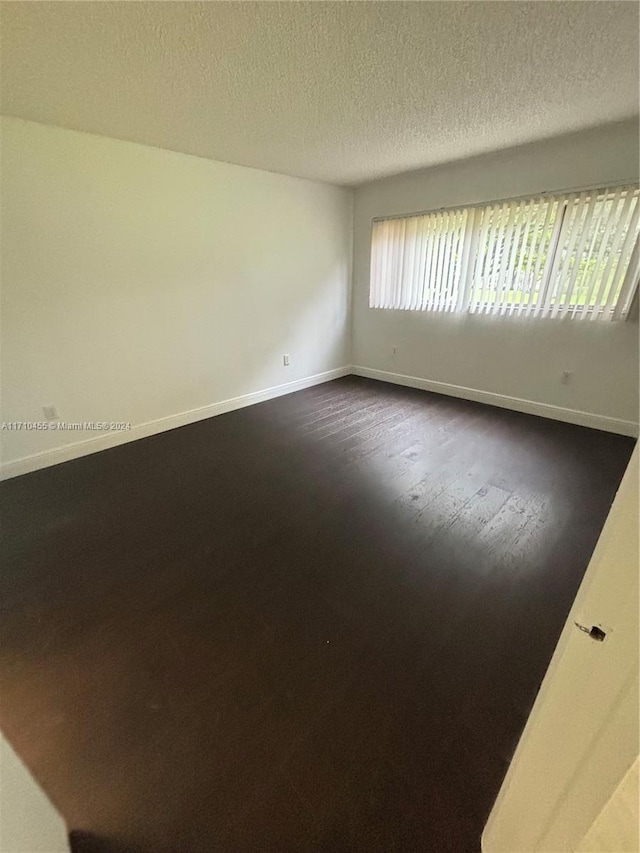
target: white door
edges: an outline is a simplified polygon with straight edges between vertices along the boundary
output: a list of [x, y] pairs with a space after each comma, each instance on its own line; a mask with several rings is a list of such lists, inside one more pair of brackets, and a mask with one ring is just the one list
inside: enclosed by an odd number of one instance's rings
[[608, 802], [595, 820], [579, 847], [577, 853], [620, 853], [620, 851], [637, 851], [639, 846], [639, 824], [640, 780], [639, 774], [640, 766], [640, 759], [637, 759], [632, 766]]
[[[636, 447], [593, 555], [508, 772], [483, 834], [483, 853], [575, 853], [590, 828], [638, 756], [638, 451]], [[595, 626], [593, 636], [577, 627], [575, 622], [589, 630]], [[637, 838], [629, 850], [638, 850]], [[606, 634], [601, 640], [598, 629]]]
[[68, 853], [69, 849], [67, 831], [64, 821], [2, 734], [0, 732], [0, 853]]

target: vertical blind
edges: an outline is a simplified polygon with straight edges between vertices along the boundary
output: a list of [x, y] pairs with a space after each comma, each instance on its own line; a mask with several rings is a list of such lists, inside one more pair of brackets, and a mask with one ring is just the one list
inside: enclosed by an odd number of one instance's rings
[[370, 297], [370, 307], [416, 310], [595, 319], [618, 319], [627, 315], [640, 275], [640, 253], [638, 244], [640, 206], [638, 187], [629, 186], [555, 195], [549, 195], [472, 207], [373, 221]]

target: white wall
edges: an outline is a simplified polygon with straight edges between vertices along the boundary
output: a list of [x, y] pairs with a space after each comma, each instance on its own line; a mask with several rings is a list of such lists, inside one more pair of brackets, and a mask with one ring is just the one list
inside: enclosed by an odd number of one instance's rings
[[67, 831], [64, 821], [0, 732], [0, 853], [62, 853], [69, 850]]
[[[41, 421], [43, 405], [55, 404], [63, 421], [129, 421], [134, 425], [155, 422], [136, 436], [177, 422], [174, 416], [224, 400], [341, 368], [349, 363], [349, 295], [352, 247], [352, 191], [130, 143], [8, 118], [2, 119], [2, 421]], [[11, 462], [96, 436], [92, 433], [32, 432], [2, 432], [4, 473], [16, 473], [75, 454], [53, 454], [16, 465]], [[291, 354], [291, 366], [283, 367], [282, 354]], [[113, 434], [98, 446], [118, 440]]]
[[[584, 323], [568, 321], [436, 314], [369, 309], [368, 302], [371, 220], [375, 217], [467, 204], [554, 190], [638, 179], [638, 127], [636, 122], [628, 122], [378, 181], [358, 188], [355, 197], [353, 320], [353, 364], [366, 367], [513, 397], [638, 423], [638, 323]], [[560, 375], [565, 369], [574, 372], [570, 385], [561, 385]], [[398, 355], [392, 356], [392, 346], [398, 346]]]

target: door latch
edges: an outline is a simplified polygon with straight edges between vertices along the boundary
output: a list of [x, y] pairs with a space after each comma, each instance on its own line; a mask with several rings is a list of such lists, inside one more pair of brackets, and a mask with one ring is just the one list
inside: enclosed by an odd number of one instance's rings
[[581, 631], [587, 634], [594, 640], [599, 642], [603, 642], [606, 636], [606, 633], [600, 626], [594, 625], [590, 627], [574, 622], [575, 626]]

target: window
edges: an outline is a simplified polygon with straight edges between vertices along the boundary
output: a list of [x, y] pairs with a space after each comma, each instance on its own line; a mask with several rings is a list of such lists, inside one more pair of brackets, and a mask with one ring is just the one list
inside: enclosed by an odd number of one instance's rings
[[415, 310], [611, 320], [625, 318], [634, 295], [640, 273], [639, 224], [640, 205], [638, 188], [630, 186], [545, 196], [373, 221], [372, 241], [370, 307]]

